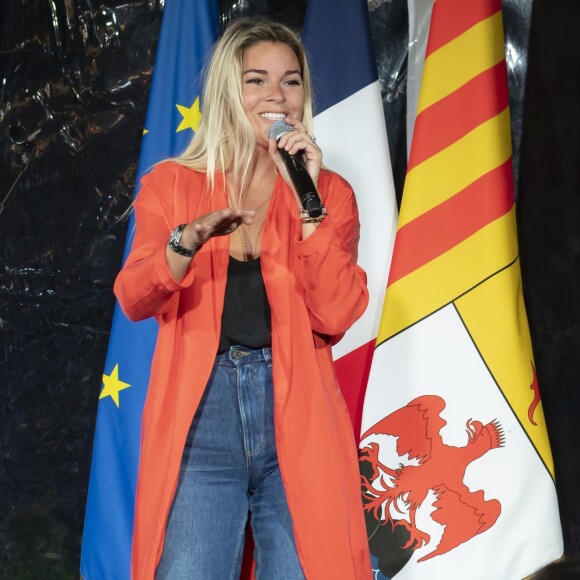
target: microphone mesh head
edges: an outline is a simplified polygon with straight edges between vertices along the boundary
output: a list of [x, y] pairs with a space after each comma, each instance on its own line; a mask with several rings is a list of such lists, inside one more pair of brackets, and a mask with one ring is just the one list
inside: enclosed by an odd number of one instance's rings
[[282, 135], [286, 133], [294, 130], [294, 128], [290, 125], [281, 120], [273, 123], [269, 130], [269, 137], [278, 140]]

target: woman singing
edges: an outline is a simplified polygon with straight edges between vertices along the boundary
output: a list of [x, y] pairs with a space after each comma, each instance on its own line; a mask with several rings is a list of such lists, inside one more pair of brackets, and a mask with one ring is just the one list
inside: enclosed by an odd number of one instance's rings
[[[356, 265], [359, 226], [356, 202], [350, 186], [337, 174], [321, 168], [322, 152], [311, 137], [312, 101], [309, 72], [303, 47], [294, 32], [272, 21], [240, 19], [233, 22], [215, 46], [205, 81], [202, 122], [196, 135], [180, 157], [158, 164], [144, 179], [135, 203], [136, 233], [132, 251], [114, 286], [125, 314], [134, 321], [154, 316], [160, 325], [143, 419], [132, 564], [133, 579], [238, 579], [247, 525], [252, 526], [257, 579], [370, 579], [371, 572], [361, 500], [356, 448], [348, 412], [337, 385], [330, 347], [362, 314], [368, 302], [365, 273]], [[326, 208], [320, 217], [311, 217], [303, 211], [278, 149], [301, 156]], [[276, 141], [268, 137], [271, 125], [280, 119], [293, 128]]]

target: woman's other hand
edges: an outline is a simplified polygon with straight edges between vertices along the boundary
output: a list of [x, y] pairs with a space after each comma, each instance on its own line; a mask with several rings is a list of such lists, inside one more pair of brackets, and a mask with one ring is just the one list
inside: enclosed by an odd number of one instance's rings
[[[189, 223], [184, 229], [180, 243], [182, 247], [192, 250], [197, 249], [212, 237], [228, 235], [234, 231], [242, 224], [251, 224], [256, 213], [252, 210], [234, 209], [228, 208], [203, 215]], [[184, 278], [192, 258], [175, 253], [167, 244], [166, 249], [166, 258], [169, 269], [174, 279], [179, 282]]]
[[202, 245], [208, 240], [213, 237], [218, 236], [228, 235], [234, 231], [242, 224], [250, 225], [253, 221], [255, 216], [255, 211], [251, 210], [237, 209], [228, 208], [228, 209], [219, 210], [199, 217], [187, 225], [183, 233], [182, 240], [182, 245], [190, 249], [194, 249]]

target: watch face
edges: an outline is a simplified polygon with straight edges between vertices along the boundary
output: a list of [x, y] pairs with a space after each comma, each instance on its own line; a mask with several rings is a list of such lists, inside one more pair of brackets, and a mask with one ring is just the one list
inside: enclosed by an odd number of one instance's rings
[[190, 250], [181, 246], [180, 243], [185, 226], [186, 225], [182, 224], [175, 228], [171, 233], [168, 242], [168, 244], [171, 250], [181, 255], [192, 258], [196, 254], [199, 249]]
[[182, 234], [183, 229], [179, 226], [172, 231], [170, 235], [169, 242], [171, 244], [179, 244]]

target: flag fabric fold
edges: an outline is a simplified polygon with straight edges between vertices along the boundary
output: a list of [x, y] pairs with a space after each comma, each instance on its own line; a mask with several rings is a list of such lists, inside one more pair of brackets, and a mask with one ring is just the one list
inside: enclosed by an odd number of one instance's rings
[[301, 38], [306, 48], [312, 73], [315, 104], [314, 131], [324, 156], [323, 163], [347, 179], [355, 191], [361, 223], [358, 263], [368, 273], [369, 305], [364, 315], [333, 349], [338, 378], [357, 436], [360, 431], [362, 406], [380, 318], [397, 220], [397, 211], [382, 101], [371, 35], [368, 6], [366, 0], [309, 0]]
[[433, 8], [417, 113], [386, 296], [366, 396], [362, 422], [361, 467], [365, 512], [376, 578], [393, 577], [399, 580], [426, 578], [458, 578], [519, 580], [562, 555], [562, 541], [554, 483], [554, 471], [540, 398], [522, 292], [515, 218], [508, 95], [501, 4], [500, 0], [437, 0]]
[[[81, 574], [85, 580], [128, 580], [131, 576], [131, 558], [136, 487], [139, 475], [139, 454], [142, 411], [147, 392], [151, 363], [157, 335], [157, 323], [152, 319], [136, 323], [128, 321], [117, 304], [115, 309], [98, 410], [81, 557]], [[197, 128], [200, 120], [200, 75], [206, 55], [218, 34], [220, 18], [215, 0], [170, 0], [164, 8], [136, 181], [157, 162], [181, 152]], [[125, 257], [131, 248], [134, 226], [132, 216], [129, 221]]]

